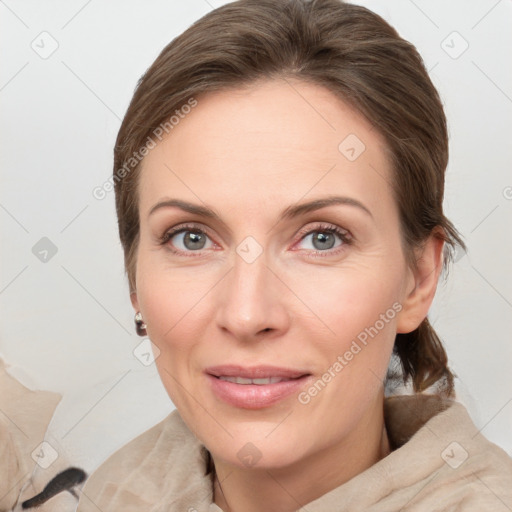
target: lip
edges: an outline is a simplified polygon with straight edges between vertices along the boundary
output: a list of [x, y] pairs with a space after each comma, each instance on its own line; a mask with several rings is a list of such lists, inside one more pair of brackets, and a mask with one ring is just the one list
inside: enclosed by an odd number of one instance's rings
[[[213, 392], [218, 398], [235, 407], [246, 409], [261, 409], [272, 405], [298, 392], [314, 377], [305, 371], [268, 366], [245, 367], [233, 365], [226, 365], [208, 368], [204, 371]], [[253, 384], [238, 384], [219, 379], [219, 376], [241, 377], [254, 379], [259, 378], [278, 377], [292, 379], [276, 383], [259, 385]]]

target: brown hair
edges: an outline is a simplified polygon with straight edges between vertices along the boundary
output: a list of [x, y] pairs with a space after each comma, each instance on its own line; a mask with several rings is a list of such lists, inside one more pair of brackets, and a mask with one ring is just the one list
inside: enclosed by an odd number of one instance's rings
[[[135, 271], [139, 232], [139, 219], [137, 185], [140, 166], [136, 161], [127, 172], [126, 163], [143, 148], [163, 123], [168, 122], [178, 109], [200, 94], [250, 85], [256, 81], [275, 78], [294, 78], [323, 86], [364, 115], [386, 139], [394, 172], [392, 187], [399, 209], [404, 253], [411, 267], [415, 266], [414, 252], [431, 234], [445, 241], [443, 266], [445, 271], [457, 244], [465, 250], [465, 245], [456, 229], [443, 214], [444, 175], [448, 160], [448, 139], [445, 115], [438, 93], [431, 81], [420, 56], [413, 45], [406, 41], [381, 17], [365, 8], [335, 0], [240, 0], [225, 5], [207, 14], [168, 44], [139, 81], [119, 131], [114, 152], [114, 177], [119, 230], [131, 292], [135, 289]], [[422, 391], [437, 382], [443, 382], [443, 391], [449, 395], [453, 393], [453, 379], [441, 341], [426, 318], [414, 332], [396, 335], [394, 352], [401, 362], [404, 383], [411, 378], [415, 392]]]

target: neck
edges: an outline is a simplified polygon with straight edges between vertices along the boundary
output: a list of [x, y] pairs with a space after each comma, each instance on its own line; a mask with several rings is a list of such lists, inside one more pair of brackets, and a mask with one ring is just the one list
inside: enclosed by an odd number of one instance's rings
[[214, 485], [214, 502], [225, 512], [293, 512], [341, 485], [368, 468], [390, 453], [390, 449], [383, 416], [383, 396], [376, 403], [349, 435], [334, 446], [330, 446], [303, 459], [285, 467], [257, 468], [243, 468], [220, 461], [214, 457], [215, 470]]

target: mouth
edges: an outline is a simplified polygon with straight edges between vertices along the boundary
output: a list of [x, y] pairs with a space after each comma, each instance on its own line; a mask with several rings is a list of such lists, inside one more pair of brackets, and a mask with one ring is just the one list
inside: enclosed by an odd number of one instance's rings
[[[249, 367], [245, 367], [240, 365], [222, 365], [206, 368], [205, 371], [208, 374], [220, 378], [232, 378], [256, 381], [264, 379], [275, 379], [290, 380], [299, 378], [305, 375], [311, 375], [308, 371], [290, 368], [265, 365], [261, 365]], [[251, 382], [236, 382], [240, 384], [248, 384]], [[263, 385], [269, 382], [262, 382]], [[258, 382], [253, 383], [258, 384]]]
[[277, 377], [257, 378], [253, 379], [241, 377], [223, 376], [217, 376], [218, 379], [237, 384], [246, 385], [252, 384], [255, 385], [262, 385], [273, 384], [297, 379]]
[[259, 409], [270, 406], [288, 397], [302, 388], [312, 379], [312, 374], [306, 371], [280, 367], [266, 366], [244, 367], [236, 365], [224, 365], [207, 368], [205, 372], [214, 395], [219, 399], [235, 407], [246, 409]]

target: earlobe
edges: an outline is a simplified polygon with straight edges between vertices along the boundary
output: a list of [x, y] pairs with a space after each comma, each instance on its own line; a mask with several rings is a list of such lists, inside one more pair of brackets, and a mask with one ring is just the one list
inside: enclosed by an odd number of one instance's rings
[[411, 272], [411, 281], [414, 286], [411, 291], [411, 285], [409, 284], [408, 290], [405, 294], [402, 301], [402, 309], [397, 317], [397, 333], [408, 333], [416, 329], [426, 317], [434, 298], [437, 287], [439, 276], [442, 269], [443, 261], [443, 251], [444, 241], [434, 232], [422, 247], [417, 256], [417, 269]]

